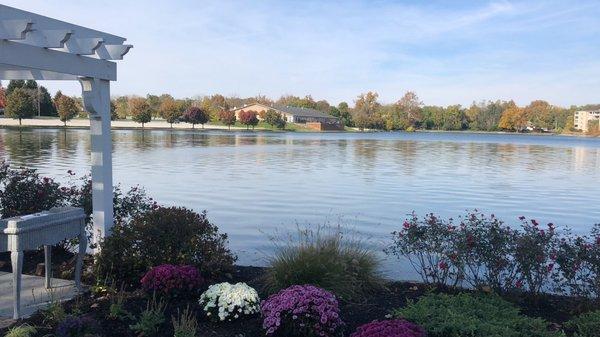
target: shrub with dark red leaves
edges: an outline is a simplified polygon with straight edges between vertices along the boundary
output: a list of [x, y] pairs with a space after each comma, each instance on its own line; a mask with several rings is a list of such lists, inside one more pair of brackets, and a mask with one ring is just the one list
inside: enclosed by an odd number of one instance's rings
[[264, 318], [263, 327], [266, 331], [267, 336], [277, 336], [294, 337], [317, 336], [329, 337], [341, 335], [344, 323], [340, 320], [338, 302], [333, 294], [323, 289], [310, 285], [296, 285], [285, 289], [271, 296], [261, 304], [262, 314]]
[[179, 266], [168, 264], [164, 264], [159, 266], [154, 267], [144, 275], [140, 282], [144, 290], [172, 297], [197, 293], [204, 282], [197, 268], [187, 265]]
[[357, 328], [357, 330], [349, 337], [424, 337], [426, 334], [423, 328], [415, 324], [402, 319], [395, 319], [393, 320], [375, 321], [363, 325]]
[[35, 213], [47, 210], [53, 207], [62, 206], [65, 200], [65, 196], [58, 184], [52, 179], [45, 177], [40, 177], [36, 171], [31, 169], [20, 169], [18, 170], [10, 169], [6, 163], [0, 163], [0, 211], [3, 218], [11, 217]]
[[209, 221], [205, 212], [197, 213], [189, 209], [178, 207], [159, 207], [140, 214], [134, 215], [130, 221], [123, 223], [116, 223], [112, 231], [112, 235], [105, 238], [101, 245], [101, 251], [96, 257], [96, 269], [98, 278], [111, 278], [118, 284], [122, 284], [127, 288], [138, 287], [141, 277], [153, 267], [164, 264], [183, 265], [191, 265], [198, 268], [204, 278], [213, 279], [219, 279], [232, 271], [236, 256], [232, 254], [227, 246], [228, 238], [226, 234], [220, 233], [218, 227]]

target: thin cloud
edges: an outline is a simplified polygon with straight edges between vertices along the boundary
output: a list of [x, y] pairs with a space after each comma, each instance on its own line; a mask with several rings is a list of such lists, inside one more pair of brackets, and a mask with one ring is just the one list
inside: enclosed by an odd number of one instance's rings
[[[396, 101], [406, 90], [415, 90], [427, 104], [465, 104], [482, 99], [513, 99], [522, 104], [540, 98], [562, 105], [598, 103], [600, 64], [596, 56], [600, 51], [600, 3], [593, 1], [570, 3], [558, 1], [423, 2], [367, 1], [309, 1], [299, 2], [277, 1], [187, 1], [168, 2], [120, 1], [83, 2], [74, 0], [52, 1], [33, 0], [26, 3], [11, 0], [7, 4], [127, 37], [136, 46], [119, 65], [119, 81], [113, 84], [112, 94], [171, 93], [178, 97], [192, 97], [199, 94], [236, 93], [240, 96], [252, 96], [260, 93], [273, 97], [284, 94], [307, 95], [326, 99], [333, 103], [353, 100], [361, 91], [376, 90], [384, 102]], [[76, 84], [48, 84], [51, 90], [62, 89], [68, 93], [78, 94], [80, 89]]]

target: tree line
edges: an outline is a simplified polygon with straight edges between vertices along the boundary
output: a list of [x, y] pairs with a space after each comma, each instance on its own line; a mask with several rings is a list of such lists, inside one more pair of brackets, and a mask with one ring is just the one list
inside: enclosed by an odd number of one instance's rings
[[[258, 125], [257, 112], [236, 116], [231, 109], [256, 102], [271, 106], [276, 105], [310, 108], [338, 117], [345, 126], [361, 129], [394, 130], [405, 130], [410, 131], [419, 129], [434, 130], [512, 131], [519, 132], [529, 130], [551, 132], [574, 132], [573, 117], [576, 110], [600, 109], [600, 104], [591, 104], [582, 106], [560, 107], [541, 100], [535, 100], [525, 106], [520, 107], [513, 101], [489, 101], [473, 102], [468, 108], [458, 104], [445, 106], [427, 105], [420, 100], [416, 93], [409, 91], [394, 103], [386, 104], [380, 102], [378, 93], [370, 91], [358, 95], [352, 105], [344, 101], [332, 106], [327, 100], [315, 100], [310, 94], [304, 97], [285, 95], [275, 100], [262, 95], [244, 98], [236, 97], [227, 97], [220, 94], [193, 98], [177, 99], [168, 94], [139, 96], [120, 96], [111, 98], [111, 119], [131, 119], [143, 125], [159, 117], [172, 125], [180, 121], [191, 123], [194, 128], [196, 124], [219, 123], [230, 127], [238, 121], [248, 127]], [[39, 87], [35, 81], [11, 81], [6, 89], [0, 88], [0, 108], [4, 108], [7, 116], [20, 119], [33, 117], [37, 114], [43, 116], [57, 116], [65, 122], [79, 115], [84, 115], [80, 99], [66, 96], [58, 92], [52, 99], [44, 86]], [[280, 128], [285, 127], [285, 120], [274, 111], [259, 117], [273, 126]], [[593, 125], [589, 132], [597, 132], [598, 126]]]
[[64, 95], [58, 90], [52, 99], [47, 89], [43, 86], [39, 86], [37, 82], [33, 80], [11, 80], [6, 88], [2, 87], [0, 82], [0, 109], [4, 110], [5, 116], [19, 120], [20, 125], [23, 119], [32, 118], [35, 116], [57, 117], [66, 124], [67, 121], [82, 113], [83, 111], [80, 99]]

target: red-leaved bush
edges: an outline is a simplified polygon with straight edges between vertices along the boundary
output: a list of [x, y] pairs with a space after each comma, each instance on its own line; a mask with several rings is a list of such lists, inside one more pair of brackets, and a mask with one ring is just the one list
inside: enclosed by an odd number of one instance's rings
[[426, 334], [423, 328], [415, 324], [402, 319], [392, 319], [394, 320], [375, 321], [363, 325], [357, 328], [357, 330], [349, 337], [424, 337]]
[[165, 264], [154, 267], [144, 275], [140, 282], [144, 290], [170, 296], [174, 296], [193, 293], [197, 292], [204, 282], [197, 268], [188, 265], [182, 266], [177, 266], [169, 264]]

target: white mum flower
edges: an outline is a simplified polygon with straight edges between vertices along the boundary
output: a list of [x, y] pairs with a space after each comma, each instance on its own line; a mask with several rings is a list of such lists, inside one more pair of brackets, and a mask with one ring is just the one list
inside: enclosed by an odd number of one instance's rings
[[232, 284], [225, 282], [210, 286], [201, 296], [199, 302], [209, 317], [211, 313], [218, 314], [220, 321], [228, 320], [232, 320], [240, 317], [242, 313], [247, 315], [256, 313], [260, 310], [259, 306], [260, 300], [256, 290], [244, 283]]

